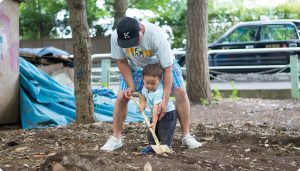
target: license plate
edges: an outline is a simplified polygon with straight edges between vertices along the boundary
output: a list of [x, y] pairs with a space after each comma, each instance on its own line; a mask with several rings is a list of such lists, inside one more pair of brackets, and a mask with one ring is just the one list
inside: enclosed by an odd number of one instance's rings
[[264, 46], [266, 47], [264, 48], [279, 48], [280, 46], [280, 44], [269, 44]]

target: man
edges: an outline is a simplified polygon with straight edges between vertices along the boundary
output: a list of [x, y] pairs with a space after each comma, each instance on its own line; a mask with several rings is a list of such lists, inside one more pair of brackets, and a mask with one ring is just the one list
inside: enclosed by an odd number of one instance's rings
[[106, 151], [112, 151], [121, 147], [122, 146], [121, 135], [122, 126], [127, 115], [127, 105], [131, 95], [135, 91], [141, 92], [143, 85], [142, 68], [148, 64], [160, 63], [164, 70], [163, 79], [163, 88], [164, 92], [169, 92], [164, 94], [162, 102], [159, 104], [158, 109], [159, 120], [163, 118], [166, 112], [170, 94], [172, 89], [175, 96], [175, 104], [183, 134], [182, 143], [186, 148], [193, 149], [202, 146], [202, 144], [189, 134], [190, 114], [190, 103], [185, 89], [181, 70], [171, 51], [170, 45], [163, 33], [162, 29], [155, 25], [147, 22], [140, 23], [135, 19], [128, 17], [124, 17], [118, 24], [116, 30], [113, 31], [111, 38], [111, 54], [113, 58], [117, 59], [117, 64], [121, 74], [120, 79], [120, 90], [118, 93], [113, 114], [113, 134], [100, 149]]

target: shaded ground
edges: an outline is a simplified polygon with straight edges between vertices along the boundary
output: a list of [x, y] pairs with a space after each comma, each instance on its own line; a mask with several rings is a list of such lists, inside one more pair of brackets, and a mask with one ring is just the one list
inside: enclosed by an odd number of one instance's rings
[[56, 169], [62, 166], [67, 170], [143, 170], [145, 163], [149, 161], [154, 170], [264, 170], [296, 170], [300, 168], [300, 128], [299, 124], [300, 110], [300, 103], [295, 101], [248, 99], [232, 100], [226, 99], [208, 106], [192, 104], [192, 123], [191, 132], [204, 143], [204, 147], [194, 150], [182, 149], [181, 144], [180, 129], [178, 125], [173, 147], [174, 153], [167, 155], [138, 155], [139, 150], [147, 143], [145, 134], [146, 128], [142, 123], [125, 125], [123, 136], [125, 145], [120, 149], [111, 153], [100, 152], [98, 144], [102, 145], [111, 133], [111, 123], [98, 123], [86, 125], [71, 125], [67, 127], [61, 127], [37, 130], [6, 129], [2, 127], [0, 131], [0, 168], [5, 171], [10, 170], [52, 170], [53, 164]]

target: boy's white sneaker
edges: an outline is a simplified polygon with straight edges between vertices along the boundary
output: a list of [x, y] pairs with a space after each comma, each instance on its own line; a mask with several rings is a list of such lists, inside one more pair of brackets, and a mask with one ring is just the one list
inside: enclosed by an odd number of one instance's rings
[[182, 145], [190, 149], [195, 149], [202, 146], [202, 143], [197, 141], [194, 137], [189, 134], [185, 135], [182, 139]]
[[122, 147], [123, 143], [122, 145], [122, 141], [121, 138], [117, 138], [113, 136], [111, 136], [107, 141], [100, 149], [100, 150], [107, 151], [113, 151], [121, 147]]

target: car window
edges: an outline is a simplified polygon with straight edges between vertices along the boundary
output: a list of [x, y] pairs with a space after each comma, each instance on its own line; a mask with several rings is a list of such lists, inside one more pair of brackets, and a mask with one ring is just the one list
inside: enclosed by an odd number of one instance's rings
[[294, 26], [295, 25], [287, 24], [274, 24], [270, 25], [263, 25], [261, 30], [260, 39], [263, 41], [281, 41], [286, 40], [297, 39], [297, 31]]
[[296, 26], [298, 33], [300, 30], [300, 22], [297, 21], [293, 21], [293, 22]]
[[220, 43], [224, 44], [231, 43], [240, 43], [252, 41], [255, 41], [256, 31], [257, 33], [258, 27], [256, 26], [240, 26], [235, 29], [227, 36], [220, 41]]

